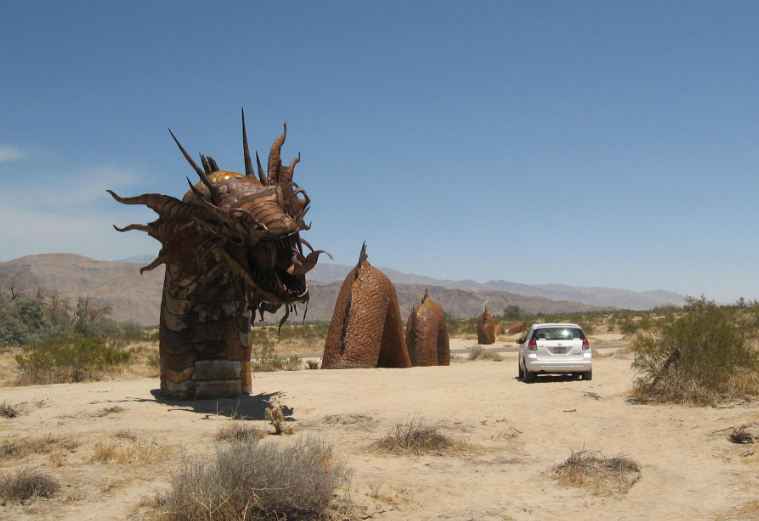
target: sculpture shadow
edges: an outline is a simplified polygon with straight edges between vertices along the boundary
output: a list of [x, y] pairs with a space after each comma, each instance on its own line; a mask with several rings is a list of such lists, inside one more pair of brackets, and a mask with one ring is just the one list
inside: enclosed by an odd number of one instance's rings
[[[156, 403], [166, 406], [170, 412], [177, 411], [190, 411], [204, 415], [203, 420], [215, 415], [244, 420], [266, 420], [266, 408], [271, 406], [269, 402], [273, 397], [280, 396], [281, 392], [255, 394], [255, 395], [242, 394], [235, 397], [203, 400], [185, 401], [172, 399], [161, 395], [159, 389], [152, 389], [151, 393], [155, 399]], [[283, 404], [283, 411], [286, 421], [295, 421], [291, 416], [295, 410]]]

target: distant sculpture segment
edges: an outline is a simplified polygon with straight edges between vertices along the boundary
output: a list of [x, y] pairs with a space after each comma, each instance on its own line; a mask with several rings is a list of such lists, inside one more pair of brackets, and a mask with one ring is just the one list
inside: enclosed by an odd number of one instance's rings
[[495, 324], [492, 316], [486, 309], [479, 317], [477, 326], [478, 344], [485, 345], [489, 345], [495, 343]]
[[365, 243], [361, 251], [358, 264], [347, 276], [339, 293], [326, 341], [322, 363], [323, 369], [390, 367], [406, 368], [412, 366], [404, 340], [399, 306], [395, 288], [387, 277], [368, 262]]
[[412, 366], [450, 365], [450, 356], [449, 337], [443, 309], [438, 303], [429, 298], [427, 290], [420, 305], [413, 310], [408, 319], [406, 330], [406, 343]]
[[[251, 392], [251, 326], [256, 313], [275, 312], [284, 306], [283, 323], [297, 303], [307, 303], [310, 294], [304, 274], [314, 267], [321, 251], [316, 251], [298, 234], [310, 228], [303, 220], [310, 203], [307, 193], [292, 182], [293, 172], [301, 157], [296, 158], [286, 167], [281, 164], [280, 151], [286, 139], [287, 126], [271, 147], [266, 173], [256, 153], [258, 172], [256, 178], [248, 147], [243, 113], [242, 127], [245, 174], [220, 170], [212, 157], [200, 156], [201, 170], [172, 134], [182, 153], [201, 179], [180, 200], [163, 194], [151, 193], [133, 197], [121, 197], [109, 191], [117, 201], [130, 205], [145, 204], [159, 215], [158, 219], [147, 225], [133, 224], [117, 231], [141, 230], [162, 243], [158, 258], [140, 271], [151, 270], [162, 264], [166, 265], [161, 309], [159, 339], [161, 395], [183, 400], [229, 397]], [[312, 252], [304, 254], [304, 246]]]

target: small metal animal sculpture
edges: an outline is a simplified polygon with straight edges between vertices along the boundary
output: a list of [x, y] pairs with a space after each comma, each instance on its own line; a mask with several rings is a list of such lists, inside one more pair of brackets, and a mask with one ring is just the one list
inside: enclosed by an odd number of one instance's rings
[[495, 327], [493, 318], [486, 308], [484, 312], [479, 317], [477, 326], [478, 344], [485, 345], [489, 345], [495, 343]]
[[405, 345], [396, 291], [389, 279], [367, 261], [365, 242], [360, 253], [358, 265], [347, 275], [339, 293], [326, 341], [322, 363], [322, 369], [338, 368], [411, 367], [411, 361]]
[[[286, 167], [281, 164], [280, 151], [287, 134], [286, 122], [283, 134], [272, 144], [266, 174], [257, 155], [258, 179], [253, 168], [248, 146], [243, 112], [242, 129], [245, 175], [220, 169], [211, 157], [200, 156], [203, 169], [199, 168], [173, 135], [174, 141], [202, 181], [191, 186], [181, 201], [163, 194], [151, 193], [133, 197], [121, 197], [108, 190], [117, 201], [130, 205], [145, 204], [159, 215], [157, 220], [147, 225], [133, 224], [117, 231], [141, 230], [162, 243], [158, 257], [140, 272], [166, 265], [160, 320], [159, 338], [161, 395], [183, 400], [227, 397], [251, 392], [251, 324], [256, 311], [273, 313], [285, 305], [284, 322], [297, 303], [308, 303], [309, 289], [304, 274], [314, 267], [321, 251], [315, 251], [298, 233], [311, 227], [303, 220], [311, 202], [306, 193], [293, 182], [293, 171], [300, 155]], [[304, 255], [304, 245], [312, 251]]]
[[504, 334], [509, 335], [513, 335], [525, 331], [527, 325], [527, 321], [520, 321], [513, 324], [506, 328]]
[[494, 329], [494, 335], [496, 339], [499, 335], [503, 335], [507, 332], [503, 325], [499, 324], [495, 324]]
[[420, 305], [413, 310], [408, 319], [406, 330], [406, 343], [412, 366], [450, 365], [450, 355], [449, 338], [444, 311], [438, 303], [429, 298], [427, 290], [426, 289]]

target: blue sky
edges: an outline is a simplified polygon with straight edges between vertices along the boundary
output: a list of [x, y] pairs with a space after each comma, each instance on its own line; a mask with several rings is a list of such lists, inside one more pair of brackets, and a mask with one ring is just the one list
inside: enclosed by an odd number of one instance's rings
[[245, 107], [250, 145], [264, 157], [287, 119], [289, 132], [283, 160], [303, 154], [294, 178], [311, 196], [313, 228], [303, 235], [314, 247], [332, 252], [338, 264], [355, 264], [364, 239], [373, 265], [439, 278], [616, 287], [639, 291], [663, 289], [730, 302], [740, 297], [759, 299], [759, 242], [756, 235], [759, 185], [759, 56], [758, 49], [759, 5], [755, 2], [567, 2], [563, 1], [393, 2], [3, 2], [0, 62], [0, 262], [38, 253], [72, 252], [107, 261], [158, 251], [158, 243], [138, 231], [119, 235], [111, 226], [152, 221], [151, 210], [118, 205], [104, 189], [128, 196], [154, 191], [181, 197], [194, 173], [171, 142], [170, 127], [190, 153], [212, 155], [224, 170], [242, 171], [240, 108]]

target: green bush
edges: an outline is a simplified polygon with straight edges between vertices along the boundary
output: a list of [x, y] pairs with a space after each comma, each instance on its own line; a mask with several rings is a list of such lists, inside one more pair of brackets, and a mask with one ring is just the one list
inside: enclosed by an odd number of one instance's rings
[[703, 297], [699, 299], [689, 298], [682, 312], [667, 313], [659, 323], [652, 325], [653, 332], [641, 333], [631, 347], [634, 354], [633, 367], [639, 374], [635, 382], [635, 393], [664, 402], [710, 404], [744, 395], [757, 393], [759, 358], [752, 344], [756, 339], [756, 312], [747, 313], [735, 308], [717, 305]]
[[129, 351], [124, 350], [124, 344], [120, 342], [107, 342], [101, 338], [90, 338], [79, 336], [69, 338], [29, 344], [23, 347], [23, 353], [15, 356], [22, 378], [22, 382], [32, 384], [65, 383], [95, 380], [104, 371], [129, 362], [131, 355]]
[[200, 461], [188, 464], [172, 481], [170, 490], [161, 502], [160, 518], [175, 521], [225, 520], [245, 521], [259, 519], [291, 519], [318, 518], [324, 514], [337, 489], [348, 482], [349, 475], [343, 465], [336, 461], [331, 447], [312, 436], [287, 444], [266, 442], [258, 443], [235, 443], [221, 447], [211, 462]]

